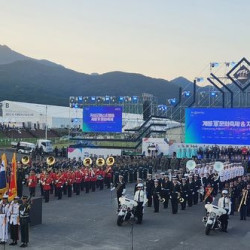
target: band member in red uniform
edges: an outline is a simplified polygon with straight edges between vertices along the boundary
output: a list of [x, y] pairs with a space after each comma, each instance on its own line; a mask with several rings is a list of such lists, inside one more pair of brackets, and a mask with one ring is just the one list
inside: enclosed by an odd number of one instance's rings
[[91, 183], [90, 182], [91, 178], [90, 180], [89, 170], [87, 169], [86, 168], [85, 175], [85, 181], [86, 193], [89, 193], [90, 185]]
[[91, 186], [92, 192], [95, 192], [96, 186], [97, 177], [94, 170], [93, 169], [90, 171], [91, 175]]
[[98, 177], [96, 178], [99, 178], [99, 182], [100, 190], [103, 190], [104, 184], [104, 178], [105, 174], [104, 170], [100, 168]]
[[106, 170], [106, 176], [105, 174], [106, 181], [106, 185], [109, 190], [110, 188], [112, 176], [112, 171], [111, 167], [107, 167], [109, 168]]
[[55, 183], [56, 187], [56, 191], [58, 198], [58, 200], [62, 198], [62, 188], [65, 180], [64, 179], [64, 174], [63, 176], [62, 171], [59, 170], [58, 175], [57, 173]]
[[67, 185], [68, 193], [68, 197], [71, 197], [72, 195], [73, 184], [75, 181], [75, 175], [74, 171], [70, 171], [70, 169], [67, 174]]
[[67, 172], [69, 172], [65, 170], [61, 173], [64, 175], [64, 179], [65, 181], [63, 185], [63, 194], [66, 195], [67, 195]]
[[75, 172], [75, 181], [76, 185], [75, 183], [76, 187], [76, 195], [79, 195], [80, 193], [80, 188], [82, 180], [82, 175], [79, 169]]
[[44, 178], [41, 181], [41, 183], [43, 187], [44, 196], [45, 200], [45, 203], [49, 202], [49, 197], [51, 186], [50, 186], [52, 182], [52, 180], [49, 175], [50, 174], [46, 173]]
[[53, 194], [54, 186], [56, 175], [56, 174], [52, 171], [49, 172], [49, 177], [50, 177], [52, 181], [50, 185], [51, 186], [50, 193], [51, 194]]
[[81, 168], [80, 171], [82, 176], [82, 180], [80, 185], [81, 187], [81, 191], [84, 191], [85, 182], [84, 184], [85, 176], [85, 172], [84, 168]]
[[44, 194], [44, 191], [42, 183], [42, 181], [45, 177], [45, 172], [47, 172], [43, 170], [39, 177], [38, 183], [39, 181], [40, 184], [41, 196], [45, 195]]
[[33, 197], [35, 196], [35, 191], [37, 183], [37, 178], [35, 174], [35, 171], [33, 170], [30, 171], [30, 176], [28, 178], [28, 185], [30, 193], [30, 196]]

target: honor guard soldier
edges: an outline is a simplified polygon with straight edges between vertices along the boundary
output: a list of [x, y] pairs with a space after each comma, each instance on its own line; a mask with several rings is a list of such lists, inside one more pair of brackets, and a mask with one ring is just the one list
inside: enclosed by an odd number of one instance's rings
[[177, 182], [177, 177], [173, 177], [173, 184], [171, 188], [170, 193], [172, 208], [172, 213], [175, 214], [178, 212], [178, 203], [180, 196], [180, 190], [181, 192], [179, 184]]
[[198, 176], [196, 173], [194, 176], [194, 191], [193, 200], [193, 204], [196, 205], [198, 204], [199, 196], [199, 192], [201, 185], [201, 183], [199, 179], [198, 180]]
[[153, 193], [154, 181], [152, 179], [152, 174], [148, 174], [147, 176], [146, 185], [146, 193], [148, 201], [148, 205], [146, 206], [151, 207], [152, 205], [152, 197]]
[[8, 199], [8, 195], [4, 194], [3, 197], [2, 202], [0, 204], [0, 244], [5, 244], [7, 242], [8, 238], [8, 231], [9, 213], [9, 208]]
[[223, 190], [222, 193], [223, 197], [221, 197], [218, 201], [218, 207], [225, 209], [227, 213], [220, 216], [222, 217], [220, 217], [222, 229], [223, 232], [227, 232], [228, 222], [228, 220], [229, 216], [228, 216], [231, 212], [231, 202], [229, 198], [227, 197], [228, 193], [228, 191], [227, 190]]
[[60, 199], [62, 199], [62, 189], [64, 182], [64, 176], [60, 170], [56, 177], [55, 183], [56, 187], [56, 192], [58, 197], [58, 201]]
[[118, 176], [119, 180], [115, 185], [117, 195], [118, 209], [120, 208], [120, 203], [119, 199], [124, 193], [125, 195], [126, 189], [125, 182], [123, 180], [123, 176], [121, 175]]
[[157, 213], [159, 212], [159, 201], [161, 197], [160, 198], [161, 189], [161, 185], [160, 187], [158, 179], [156, 179], [154, 180], [153, 195], [153, 200], [154, 208], [154, 212]]
[[19, 213], [19, 206], [20, 206], [18, 202], [19, 198], [20, 197], [15, 197], [13, 203], [12, 201], [9, 208], [10, 222], [10, 238], [12, 239], [12, 243], [8, 244], [11, 245], [17, 245], [18, 237], [18, 225], [20, 224]]
[[195, 188], [193, 180], [191, 174], [188, 178], [188, 206], [191, 207], [192, 207], [193, 203], [194, 189]]
[[168, 205], [170, 197], [170, 191], [172, 184], [172, 182], [170, 181], [168, 176], [166, 175], [164, 175], [164, 178], [162, 182], [162, 196], [165, 200], [164, 203], [164, 207], [165, 209], [168, 208]]
[[37, 184], [37, 178], [35, 174], [35, 171], [33, 170], [30, 171], [30, 176], [28, 178], [28, 185], [30, 193], [30, 196], [33, 197], [35, 196], [35, 191]]
[[29, 242], [29, 227], [30, 219], [29, 215], [30, 211], [30, 202], [28, 202], [28, 198], [27, 196], [23, 196], [22, 199], [22, 203], [19, 208], [20, 226], [21, 235], [21, 239], [22, 245], [21, 243], [20, 247], [27, 247], [27, 246]]
[[143, 215], [143, 208], [145, 205], [147, 201], [146, 193], [143, 190], [143, 184], [141, 183], [140, 182], [137, 186], [137, 191], [135, 192], [134, 199], [137, 203], [135, 214], [137, 216], [138, 220], [137, 219], [137, 224], [141, 224], [142, 223]]
[[186, 209], [186, 203], [187, 203], [189, 188], [188, 190], [189, 186], [188, 185], [185, 177], [183, 177], [182, 180], [182, 182], [180, 186], [181, 192], [181, 197], [183, 200], [183, 202], [181, 204], [181, 209], [184, 210]]

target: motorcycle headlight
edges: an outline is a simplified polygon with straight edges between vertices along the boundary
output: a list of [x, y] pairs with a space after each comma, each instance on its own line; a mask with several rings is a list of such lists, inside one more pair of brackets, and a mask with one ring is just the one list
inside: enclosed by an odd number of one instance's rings
[[215, 218], [216, 218], [216, 213], [212, 212], [210, 213], [210, 217]]

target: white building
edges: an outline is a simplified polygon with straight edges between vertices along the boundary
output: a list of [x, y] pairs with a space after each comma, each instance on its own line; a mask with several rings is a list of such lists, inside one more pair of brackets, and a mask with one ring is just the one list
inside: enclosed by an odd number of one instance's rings
[[[73, 109], [68, 107], [28, 103], [9, 101], [5, 100], [5, 101], [0, 102], [0, 123], [8, 125], [18, 127], [23, 127], [23, 125], [30, 128], [40, 128], [44, 129], [47, 122], [48, 128], [66, 128], [76, 126], [82, 126], [82, 116], [83, 112], [82, 109]], [[143, 116], [139, 114], [133, 114], [123, 113], [123, 129], [127, 129], [137, 127], [141, 125], [143, 121]]]

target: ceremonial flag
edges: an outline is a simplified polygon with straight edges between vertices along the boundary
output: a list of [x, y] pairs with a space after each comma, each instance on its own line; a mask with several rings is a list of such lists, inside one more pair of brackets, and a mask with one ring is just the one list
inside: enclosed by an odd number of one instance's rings
[[7, 186], [6, 171], [7, 165], [7, 161], [6, 154], [2, 154], [1, 158], [0, 173], [0, 198], [2, 198], [2, 197], [7, 190], [8, 189]]
[[14, 153], [12, 159], [12, 163], [11, 174], [9, 188], [9, 192], [8, 197], [9, 195], [9, 201], [12, 201], [17, 195], [17, 181], [16, 183], [17, 170], [16, 153]]

